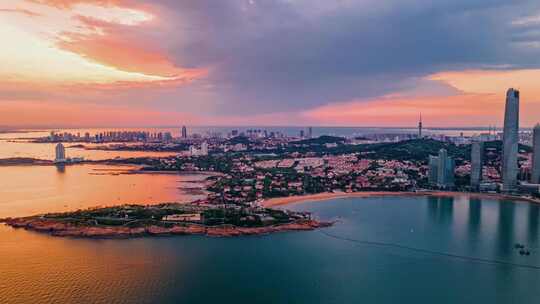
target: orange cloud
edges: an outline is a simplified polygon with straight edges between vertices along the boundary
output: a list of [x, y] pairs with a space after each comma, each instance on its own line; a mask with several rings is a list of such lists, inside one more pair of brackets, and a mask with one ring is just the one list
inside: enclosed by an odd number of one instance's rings
[[30, 10], [18, 8], [9, 9], [5, 8], [1, 8], [3, 9], [0, 9], [0, 13], [14, 13], [21, 14], [25, 15], [29, 17], [37, 17], [42, 15], [40, 14]]
[[540, 88], [538, 85], [538, 79], [540, 79], [540, 69], [523, 69], [519, 70], [470, 70], [447, 72], [442, 72], [431, 75], [426, 79], [440, 81], [448, 84], [465, 93], [477, 93], [494, 94], [506, 91], [507, 88], [514, 87], [521, 91], [522, 100], [534, 99], [539, 100], [540, 94]]
[[60, 8], [70, 8], [75, 5], [83, 3], [84, 4], [90, 4], [102, 6], [111, 6], [120, 4], [125, 1], [119, 0], [28, 0], [26, 1], [41, 4], [48, 5]]
[[[483, 126], [501, 124], [504, 108], [504, 93], [502, 94], [467, 94], [454, 96], [407, 98], [384, 97], [365, 101], [354, 101], [323, 106], [303, 113], [304, 117], [319, 124], [328, 125], [374, 126], [391, 126], [395, 127], [414, 126], [417, 122], [421, 111], [426, 127]], [[535, 104], [534, 109], [535, 113], [540, 113], [540, 104]], [[534, 120], [532, 116], [524, 119], [531, 125]]]
[[161, 51], [157, 49], [153, 49], [148, 43], [137, 41], [134, 39], [127, 38], [124, 31], [130, 30], [124, 26], [120, 26], [90, 18], [80, 17], [79, 19], [87, 26], [98, 29], [101, 34], [85, 34], [70, 32], [64, 33], [60, 36], [64, 37], [56, 44], [63, 49], [78, 54], [91, 60], [109, 66], [113, 66], [123, 71], [132, 72], [138, 72], [150, 75], [154, 75], [171, 78], [194, 78], [202, 76], [206, 74], [206, 69], [186, 69], [175, 66], [173, 62]]
[[[142, 24], [147, 25], [154, 15], [141, 6], [133, 7], [118, 6], [121, 1], [36, 1], [20, 3], [8, 0], [7, 4], [0, 4], [0, 10], [32, 12], [39, 14], [39, 18], [29, 18], [28, 14], [9, 14], [0, 30], [0, 34], [6, 42], [0, 55], [0, 76], [3, 80], [3, 85], [31, 88], [33, 85], [37, 89], [73, 86], [110, 88], [116, 85], [121, 89], [127, 87], [178, 85], [183, 84], [206, 75], [207, 69], [186, 69], [176, 66], [163, 50], [151, 47], [158, 44], [151, 41], [139, 40]], [[20, 6], [15, 8], [15, 2]]]

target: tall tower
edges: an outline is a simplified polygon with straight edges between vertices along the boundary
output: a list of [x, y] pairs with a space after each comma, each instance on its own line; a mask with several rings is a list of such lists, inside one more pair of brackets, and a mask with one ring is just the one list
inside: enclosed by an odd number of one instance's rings
[[532, 166], [531, 183], [535, 183], [536, 184], [540, 183], [540, 124], [536, 124], [533, 130], [533, 149]]
[[478, 190], [482, 178], [483, 156], [483, 142], [473, 142], [471, 146], [471, 165], [470, 184], [472, 189]]
[[420, 114], [418, 126], [418, 138], [422, 138], [422, 117], [420, 112]]
[[55, 163], [61, 163], [66, 162], [65, 149], [65, 148], [62, 143], [58, 143], [55, 148]]
[[188, 138], [187, 137], [187, 130], [186, 126], [183, 126], [181, 130], [181, 137], [184, 139]]
[[429, 169], [428, 180], [430, 184], [438, 187], [447, 189], [453, 187], [455, 178], [454, 177], [455, 163], [452, 157], [448, 157], [448, 153], [446, 149], [440, 149], [438, 155], [439, 156], [429, 156]]
[[503, 181], [503, 185], [502, 190], [506, 192], [515, 190], [517, 184], [518, 164], [518, 142], [519, 120], [519, 91], [510, 88], [507, 92], [505, 110], [503, 136], [502, 166], [501, 170]]
[[443, 185], [445, 185], [447, 181], [448, 162], [447, 161], [448, 156], [447, 151], [446, 149], [441, 149], [439, 150], [438, 159], [438, 176], [437, 181], [438, 179], [438, 184]]

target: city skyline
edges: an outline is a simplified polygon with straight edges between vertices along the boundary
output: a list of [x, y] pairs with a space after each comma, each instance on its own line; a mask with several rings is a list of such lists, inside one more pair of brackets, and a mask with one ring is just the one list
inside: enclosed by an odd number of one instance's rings
[[[79, 0], [7, 0], [0, 4], [1, 33], [7, 43], [0, 54], [2, 85], [0, 120], [3, 126], [27, 127], [126, 126], [199, 125], [263, 125], [360, 126], [393, 127], [414, 126], [421, 110], [425, 127], [475, 127], [502, 124], [505, 87], [515, 87], [522, 92], [522, 126], [533, 127], [540, 112], [540, 92], [534, 80], [539, 77], [537, 29], [540, 4], [530, 0], [509, 4], [505, 2], [443, 1], [431, 4], [416, 0], [411, 4], [382, 4], [375, 1], [274, 1], [236, 0], [217, 3], [210, 1], [193, 1]], [[392, 49], [401, 49], [401, 56], [394, 56]]]

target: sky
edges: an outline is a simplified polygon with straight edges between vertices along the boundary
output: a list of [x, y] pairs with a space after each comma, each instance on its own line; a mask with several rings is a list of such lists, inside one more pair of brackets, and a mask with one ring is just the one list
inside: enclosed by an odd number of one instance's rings
[[288, 126], [376, 126], [395, 127], [416, 125], [420, 112], [427, 127], [483, 127], [502, 124], [506, 90], [513, 86], [521, 91], [520, 126], [528, 127], [540, 122], [540, 1], [528, 0], [261, 0], [1, 0], [0, 8], [0, 126], [57, 126], [62, 127], [123, 126], [226, 125]]

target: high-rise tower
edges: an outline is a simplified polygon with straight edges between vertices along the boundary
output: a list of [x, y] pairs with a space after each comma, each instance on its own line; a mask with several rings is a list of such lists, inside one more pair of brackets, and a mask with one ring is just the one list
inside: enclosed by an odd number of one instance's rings
[[482, 178], [483, 156], [483, 142], [473, 142], [471, 146], [471, 170], [470, 179], [471, 189], [478, 190]]
[[536, 124], [536, 125], [533, 130], [533, 149], [532, 166], [531, 183], [537, 184], [540, 183], [540, 124]]
[[186, 126], [183, 126], [181, 130], [181, 137], [184, 139], [188, 138], [187, 137], [187, 130]]
[[62, 143], [58, 143], [55, 148], [55, 163], [61, 163], [66, 162], [65, 148]]
[[502, 190], [507, 192], [515, 190], [517, 185], [518, 163], [518, 141], [519, 119], [519, 91], [510, 88], [507, 92], [505, 110], [503, 136], [502, 166], [501, 170], [503, 182]]
[[430, 156], [429, 161], [429, 172], [428, 177], [429, 183], [435, 186], [446, 189], [454, 186], [454, 174], [455, 164], [454, 160], [450, 157], [448, 157], [448, 153], [446, 149], [440, 149], [438, 156]]
[[420, 114], [418, 126], [418, 138], [422, 138], [422, 117], [420, 112]]

